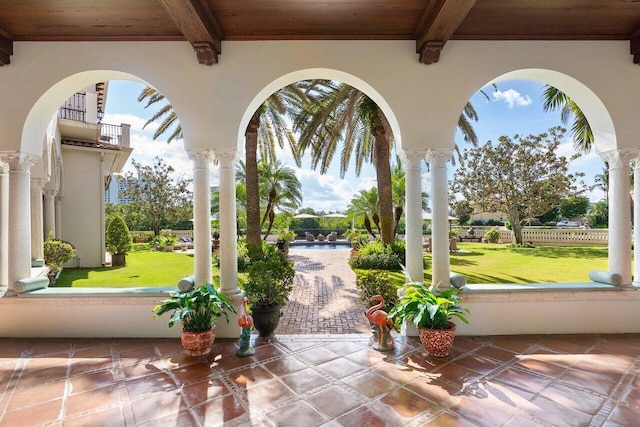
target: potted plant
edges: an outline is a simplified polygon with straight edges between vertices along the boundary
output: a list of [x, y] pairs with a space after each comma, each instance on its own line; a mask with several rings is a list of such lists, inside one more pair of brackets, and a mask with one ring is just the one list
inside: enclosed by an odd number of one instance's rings
[[366, 243], [368, 239], [367, 235], [359, 231], [360, 230], [351, 229], [344, 232], [344, 236], [351, 242], [352, 249], [359, 249], [362, 244]]
[[278, 233], [277, 240], [277, 247], [279, 252], [287, 256], [289, 251], [289, 243], [295, 239], [296, 235], [295, 231], [283, 230]]
[[126, 255], [131, 249], [133, 241], [127, 225], [123, 218], [118, 214], [113, 214], [110, 219], [106, 232], [106, 238], [107, 250], [112, 254], [112, 266], [122, 266], [126, 265]]
[[216, 251], [219, 247], [220, 239], [219, 241], [220, 235], [218, 229], [212, 229], [212, 250]]
[[226, 295], [219, 293], [211, 284], [207, 283], [199, 287], [195, 287], [188, 291], [184, 292], [179, 291], [172, 293], [170, 298], [160, 301], [153, 309], [154, 317], [158, 318], [165, 313], [172, 312], [168, 324], [172, 328], [176, 323], [181, 322], [183, 327], [181, 341], [186, 353], [191, 356], [197, 356], [209, 353], [215, 337], [215, 330], [214, 321], [223, 314], [229, 323], [228, 312], [235, 312], [230, 303], [231, 299]]
[[428, 354], [438, 357], [445, 357], [449, 355], [455, 335], [456, 325], [450, 320], [455, 317], [468, 324], [465, 315], [469, 313], [468, 309], [462, 308], [459, 304], [460, 297], [457, 295], [458, 289], [454, 288], [439, 290], [436, 283], [429, 286], [419, 282], [413, 282], [408, 284], [403, 297], [388, 315], [398, 326], [406, 322], [411, 322], [419, 329], [420, 339]]
[[499, 239], [500, 239], [501, 235], [500, 231], [499, 231], [494, 228], [490, 229], [484, 233], [484, 238], [487, 242], [492, 243], [498, 243]]
[[162, 235], [157, 237], [157, 246], [166, 252], [172, 252], [178, 241], [177, 237], [176, 237], [172, 235]]
[[293, 288], [293, 280], [295, 273], [291, 263], [287, 261], [283, 255], [275, 251], [273, 247], [266, 246], [264, 252], [264, 256], [249, 266], [247, 276], [248, 280], [244, 285], [244, 290], [249, 300], [254, 321], [254, 326], [262, 337], [271, 335], [278, 325], [282, 306], [286, 305]]
[[48, 275], [50, 283], [50, 286], [54, 286], [60, 272], [63, 264], [73, 259], [76, 252], [75, 247], [70, 243], [54, 238], [52, 230], [50, 231], [44, 243], [44, 260], [46, 265], [49, 266], [49, 271]]

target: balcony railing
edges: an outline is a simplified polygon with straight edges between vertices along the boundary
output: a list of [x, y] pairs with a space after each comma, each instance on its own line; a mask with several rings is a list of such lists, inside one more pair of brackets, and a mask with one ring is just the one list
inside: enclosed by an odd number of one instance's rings
[[111, 144], [122, 146], [122, 126], [109, 124], [100, 124], [100, 141]]
[[76, 121], [85, 122], [86, 120], [86, 93], [76, 93], [65, 101], [58, 111], [58, 117], [64, 119]]

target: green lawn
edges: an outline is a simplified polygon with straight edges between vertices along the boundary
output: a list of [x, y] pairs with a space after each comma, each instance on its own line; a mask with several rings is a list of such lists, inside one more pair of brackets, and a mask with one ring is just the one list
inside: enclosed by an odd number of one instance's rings
[[[163, 252], [151, 251], [147, 244], [135, 244], [132, 252], [127, 255], [127, 265], [123, 267], [64, 269], [56, 283], [56, 287], [135, 287], [139, 286], [150, 287], [157, 287], [176, 286], [179, 280], [184, 277], [193, 274], [194, 266], [193, 254], [177, 252]], [[213, 283], [219, 283], [219, 272], [217, 268], [213, 268]]]
[[[465, 275], [468, 283], [583, 282], [588, 281], [588, 271], [594, 269], [607, 270], [607, 247], [538, 247], [530, 249], [510, 249], [504, 244], [458, 243], [461, 252], [450, 254], [451, 271]], [[193, 273], [193, 254], [177, 252], [171, 253], [151, 251], [145, 244], [136, 244], [133, 251], [127, 256], [127, 266], [89, 269], [64, 269], [55, 286], [60, 287], [128, 287], [145, 286], [154, 287], [175, 286], [181, 278]], [[425, 274], [425, 281], [431, 281], [431, 254], [425, 254], [426, 265]], [[399, 284], [405, 281], [401, 272], [392, 272], [392, 276]], [[214, 285], [219, 283], [219, 272], [217, 268], [212, 268]], [[246, 279], [242, 273], [239, 279], [241, 283]]]
[[[512, 249], [503, 244], [469, 243], [458, 243], [461, 252], [450, 254], [451, 271], [463, 274], [467, 279], [467, 283], [538, 283], [588, 282], [588, 272], [593, 269], [602, 270], [608, 270], [608, 247], [564, 247], [546, 246]], [[427, 268], [425, 272], [425, 281], [431, 281], [431, 254], [426, 254]]]

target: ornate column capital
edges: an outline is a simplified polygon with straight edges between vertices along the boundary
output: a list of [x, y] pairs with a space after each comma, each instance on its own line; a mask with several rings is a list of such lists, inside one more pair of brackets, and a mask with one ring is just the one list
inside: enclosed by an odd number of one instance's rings
[[453, 150], [435, 150], [429, 149], [426, 153], [426, 158], [428, 163], [434, 168], [439, 168], [446, 167], [446, 163], [451, 159], [453, 154]]
[[14, 151], [12, 152], [0, 152], [0, 161], [9, 165], [9, 171], [29, 171], [30, 167], [37, 162], [38, 158], [39, 157], [19, 152]]
[[187, 152], [189, 159], [194, 162], [194, 169], [203, 169], [208, 168], [212, 160], [212, 154], [210, 150], [201, 150], [203, 151], [191, 152]]
[[401, 150], [400, 155], [402, 159], [405, 163], [407, 167], [420, 167], [420, 162], [426, 159], [427, 154], [427, 150]]
[[237, 150], [212, 150], [215, 157], [220, 163], [220, 168], [232, 168], [237, 157]]
[[56, 194], [56, 190], [46, 189], [44, 190], [43, 191], [43, 195], [45, 199], [54, 199], [54, 198]]
[[599, 153], [602, 160], [607, 163], [610, 169], [628, 168], [631, 160], [638, 161], [635, 159], [638, 155], [638, 152], [630, 150], [612, 150], [607, 152]]

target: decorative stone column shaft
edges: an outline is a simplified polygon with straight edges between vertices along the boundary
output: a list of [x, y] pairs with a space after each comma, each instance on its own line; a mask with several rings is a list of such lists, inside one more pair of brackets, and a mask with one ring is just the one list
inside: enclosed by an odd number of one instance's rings
[[37, 161], [36, 157], [17, 152], [0, 154], [0, 159], [9, 164], [9, 227], [9, 242], [11, 242], [11, 248], [8, 255], [8, 286], [7, 295], [13, 294], [13, 286], [16, 281], [21, 279], [30, 278], [31, 274], [31, 252], [30, 199], [30, 167]]
[[413, 281], [423, 281], [424, 277], [423, 272], [423, 257], [422, 210], [422, 206], [421, 165], [426, 155], [426, 151], [408, 151], [404, 150], [402, 154], [405, 165], [406, 175], [405, 188], [406, 207], [405, 220], [406, 262], [406, 268]]
[[61, 239], [62, 233], [62, 204], [63, 196], [57, 195], [55, 198], [55, 207], [54, 205], [55, 213], [55, 225], [54, 234], [56, 238]]
[[640, 287], [640, 154], [633, 159], [634, 165], [634, 192], [633, 229], [634, 253], [634, 268], [633, 283], [636, 287]]
[[8, 276], [9, 256], [9, 165], [0, 160], [0, 296], [4, 295], [8, 288], [9, 280]]
[[212, 282], [212, 268], [211, 225], [210, 213], [211, 207], [210, 180], [210, 169], [211, 155], [207, 150], [188, 154], [193, 163], [194, 205], [193, 209], [194, 221], [194, 265], [195, 285], [198, 286]]
[[44, 235], [45, 240], [51, 231], [55, 237], [56, 233], [55, 220], [55, 190], [43, 190], [44, 200], [43, 213], [44, 231]]
[[432, 283], [439, 285], [442, 289], [450, 287], [449, 245], [448, 220], [448, 194], [447, 171], [447, 162], [451, 159], [452, 151], [448, 150], [427, 150], [427, 162], [429, 163], [431, 172], [431, 192], [430, 197], [432, 213]]
[[[236, 150], [224, 151], [213, 150], [215, 157], [219, 162], [220, 190], [220, 209], [219, 213], [220, 227], [220, 291], [232, 298], [232, 305], [237, 313], [241, 313], [242, 300], [244, 293], [238, 287], [237, 254], [237, 227], [235, 181], [235, 168]], [[242, 331], [237, 321], [237, 315], [230, 315], [228, 324], [223, 321], [217, 322], [216, 331], [218, 336], [226, 338], [238, 338]]]
[[631, 229], [629, 163], [632, 153], [620, 150], [616, 150], [600, 154], [609, 166], [609, 227], [608, 252], [609, 272], [622, 275], [622, 286], [628, 286], [632, 284], [631, 271]]
[[32, 259], [44, 259], [44, 250], [43, 246], [44, 242], [43, 211], [43, 193], [42, 193], [44, 182], [42, 179], [30, 178], [30, 197], [31, 219], [31, 255]]

